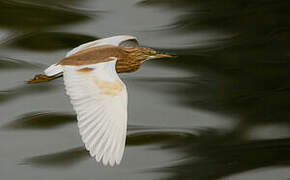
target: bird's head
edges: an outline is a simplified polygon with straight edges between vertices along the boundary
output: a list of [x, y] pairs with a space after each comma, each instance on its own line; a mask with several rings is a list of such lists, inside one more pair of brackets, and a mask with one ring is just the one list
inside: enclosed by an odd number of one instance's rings
[[154, 50], [150, 48], [130, 48], [129, 52], [130, 56], [137, 60], [138, 59], [141, 63], [147, 60], [153, 59], [168, 58], [174, 58], [175, 56], [167, 54], [160, 54], [158, 53]]
[[167, 58], [172, 58], [176, 57], [171, 55], [165, 54], [160, 54], [158, 53], [154, 50], [150, 48], [128, 48], [126, 47], [122, 49], [125, 50], [126, 54], [124, 57], [120, 58], [119, 59], [117, 62], [116, 69], [118, 73], [127, 72], [132, 72], [138, 70], [141, 65], [144, 61], [152, 59]]

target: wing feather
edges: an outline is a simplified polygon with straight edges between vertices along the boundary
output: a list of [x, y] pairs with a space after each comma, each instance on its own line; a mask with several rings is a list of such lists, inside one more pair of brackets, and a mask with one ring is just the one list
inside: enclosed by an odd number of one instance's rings
[[105, 38], [93, 41], [88, 42], [77, 47], [73, 49], [66, 54], [66, 57], [68, 57], [78, 52], [89, 48], [94, 47], [105, 45], [112, 45], [117, 46], [122, 45], [120, 46], [137, 47], [138, 45], [138, 43], [137, 38], [129, 35], [117, 35], [119, 36], [108, 37], [110, 38]]
[[[125, 146], [127, 119], [127, 92], [125, 84], [119, 78], [115, 70], [116, 59], [115, 58], [111, 61], [92, 65], [80, 66], [64, 66], [64, 80], [66, 92], [70, 96], [71, 102], [77, 114], [78, 125], [81, 136], [86, 148], [97, 161], [102, 161], [104, 165], [108, 165], [112, 166], [116, 164], [119, 164], [122, 158]], [[85, 68], [89, 69], [89, 71], [80, 71]]]

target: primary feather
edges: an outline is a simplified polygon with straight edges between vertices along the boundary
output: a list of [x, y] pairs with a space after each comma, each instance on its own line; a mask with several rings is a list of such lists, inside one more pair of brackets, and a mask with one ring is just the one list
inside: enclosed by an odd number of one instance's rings
[[119, 78], [115, 70], [116, 59], [112, 57], [112, 61], [108, 62], [82, 66], [63, 66], [64, 72], [64, 81], [67, 94], [70, 96], [71, 102], [77, 114], [78, 124], [81, 136], [86, 148], [97, 161], [102, 161], [104, 165], [108, 165], [112, 166], [116, 164], [119, 164], [122, 158], [125, 146], [127, 122], [127, 92], [125, 84]]

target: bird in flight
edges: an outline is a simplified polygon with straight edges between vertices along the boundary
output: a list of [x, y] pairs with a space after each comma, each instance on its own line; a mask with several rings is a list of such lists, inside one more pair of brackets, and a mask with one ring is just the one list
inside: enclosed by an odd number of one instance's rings
[[126, 86], [119, 77], [117, 73], [134, 72], [147, 60], [159, 58], [168, 58], [175, 57], [167, 54], [158, 54], [155, 50], [148, 48], [143, 48], [139, 47], [137, 39], [135, 37], [127, 35], [120, 35], [89, 42], [81, 45], [68, 52], [65, 57], [58, 62], [50, 66], [45, 70], [43, 75], [37, 75], [31, 80], [26, 83], [30, 84], [50, 81], [59, 77], [63, 76], [66, 93], [70, 97], [70, 101], [77, 115], [78, 125], [81, 137], [85, 145], [91, 156], [95, 158], [98, 162], [102, 161], [103, 164], [113, 166], [120, 163], [124, 152], [126, 138], [127, 124], [127, 91]]

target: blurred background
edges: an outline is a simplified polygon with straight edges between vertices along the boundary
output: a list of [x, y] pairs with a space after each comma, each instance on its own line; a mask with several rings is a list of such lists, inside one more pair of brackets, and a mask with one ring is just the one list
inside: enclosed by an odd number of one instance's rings
[[[224, 179], [242, 180], [247, 179], [290, 179], [290, 51], [290, 0], [238, 0], [234, 1], [226, 0], [84, 0], [0, 0], [0, 7], [0, 142], [0, 179], [46, 180], [57, 179], [79, 180], [83, 178], [88, 179], [137, 179], [141, 180], [160, 179], [186, 179], [201, 180]], [[128, 34], [138, 37], [141, 45], [177, 55], [176, 59], [153, 60], [145, 63], [138, 72], [120, 75], [127, 85], [129, 94], [129, 111], [127, 144], [121, 165], [113, 168], [104, 167], [91, 158], [84, 148], [76, 124], [76, 117], [65, 93], [62, 79], [44, 84], [26, 85], [25, 81], [40, 73], [49, 65], [64, 57], [65, 53], [75, 46], [92, 40], [120, 34]]]

